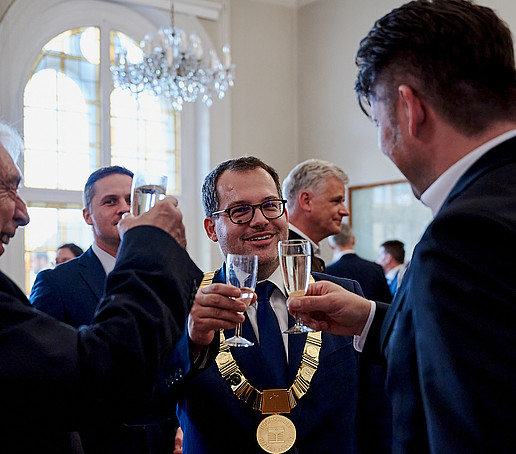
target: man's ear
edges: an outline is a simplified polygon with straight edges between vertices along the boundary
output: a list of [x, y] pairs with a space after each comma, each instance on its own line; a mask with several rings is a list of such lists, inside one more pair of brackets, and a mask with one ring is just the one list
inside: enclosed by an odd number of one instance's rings
[[400, 104], [401, 112], [405, 115], [405, 119], [408, 127], [407, 131], [411, 136], [416, 137], [420, 134], [420, 129], [426, 117], [426, 115], [423, 101], [417, 93], [413, 91], [414, 90], [407, 85], [403, 84], [398, 87], [398, 92]]
[[207, 235], [213, 242], [217, 242], [218, 240], [217, 235], [215, 229], [215, 223], [214, 219], [210, 217], [206, 217], [204, 220], [204, 228]]
[[85, 221], [88, 225], [93, 225], [93, 223], [90, 212], [89, 211], [87, 208], [83, 208], [82, 213], [83, 213], [83, 217]]
[[299, 207], [303, 209], [305, 211], [311, 211], [312, 207], [311, 206], [311, 200], [312, 196], [310, 192], [308, 191], [301, 191], [298, 196], [298, 203]]

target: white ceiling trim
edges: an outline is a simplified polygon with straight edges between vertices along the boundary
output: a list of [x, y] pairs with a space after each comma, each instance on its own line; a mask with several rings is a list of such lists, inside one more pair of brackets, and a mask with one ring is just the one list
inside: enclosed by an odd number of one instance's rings
[[312, 3], [320, 0], [255, 0], [253, 1], [257, 1], [265, 3], [273, 4], [281, 6], [291, 7], [295, 8], [303, 6], [307, 4]]
[[[194, 16], [200, 18], [218, 21], [224, 6], [220, 3], [204, 0], [174, 0], [174, 9], [176, 13]], [[169, 11], [171, 4], [170, 0], [110, 0], [117, 3], [139, 5], [153, 7]]]

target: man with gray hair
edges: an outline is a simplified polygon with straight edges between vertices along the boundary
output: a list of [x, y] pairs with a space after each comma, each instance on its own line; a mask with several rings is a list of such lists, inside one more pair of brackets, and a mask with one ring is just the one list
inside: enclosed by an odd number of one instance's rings
[[349, 180], [345, 172], [333, 163], [318, 159], [309, 159], [294, 167], [283, 182], [283, 193], [287, 200], [287, 209], [289, 216], [289, 239], [306, 239], [310, 241], [312, 248], [312, 271], [325, 272], [325, 262], [320, 258], [320, 241], [331, 235], [339, 233], [343, 217], [348, 216], [349, 212], [345, 205], [345, 186]]

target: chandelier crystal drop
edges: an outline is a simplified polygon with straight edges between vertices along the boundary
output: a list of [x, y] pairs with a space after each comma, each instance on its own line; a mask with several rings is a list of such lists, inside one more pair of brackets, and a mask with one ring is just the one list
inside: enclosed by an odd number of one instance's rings
[[201, 40], [197, 34], [188, 35], [182, 30], [174, 26], [174, 8], [172, 2], [171, 13], [171, 28], [159, 28], [156, 39], [148, 33], [140, 44], [143, 59], [133, 63], [128, 57], [126, 48], [120, 47], [115, 53], [115, 63], [111, 68], [115, 88], [129, 89], [135, 96], [148, 89], [157, 96], [169, 100], [173, 109], [181, 112], [184, 102], [195, 102], [199, 97], [208, 106], [212, 105], [214, 97], [223, 98], [226, 92], [234, 83], [234, 71], [235, 65], [231, 63], [231, 57], [229, 45], [225, 45], [222, 50], [222, 63], [214, 50], [210, 50], [207, 57], [203, 49]]

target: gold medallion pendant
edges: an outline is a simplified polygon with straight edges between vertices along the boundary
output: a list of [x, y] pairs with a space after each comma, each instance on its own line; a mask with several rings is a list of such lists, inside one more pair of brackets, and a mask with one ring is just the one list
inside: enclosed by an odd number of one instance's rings
[[287, 418], [281, 415], [275, 414], [262, 420], [257, 429], [257, 441], [261, 448], [268, 453], [275, 454], [279, 454], [287, 452], [294, 444], [296, 439], [296, 430], [294, 424]]

